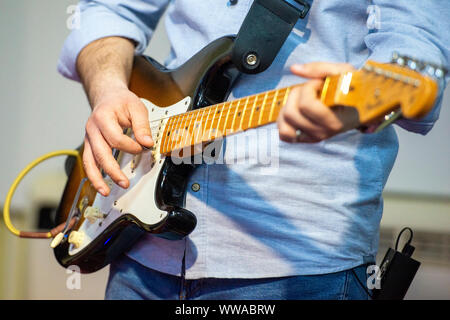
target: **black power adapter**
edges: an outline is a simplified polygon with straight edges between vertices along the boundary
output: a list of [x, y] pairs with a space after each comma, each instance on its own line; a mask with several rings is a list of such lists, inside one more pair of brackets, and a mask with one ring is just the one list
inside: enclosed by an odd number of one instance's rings
[[[373, 289], [371, 297], [375, 300], [402, 300], [410, 286], [420, 266], [420, 262], [416, 261], [411, 257], [415, 249], [411, 244], [413, 233], [410, 228], [406, 227], [400, 232], [396, 242], [395, 249], [389, 248], [385, 256], [382, 261], [377, 278], [380, 284], [379, 289]], [[401, 252], [397, 251], [400, 238], [402, 234], [407, 229], [410, 233], [410, 237]]]

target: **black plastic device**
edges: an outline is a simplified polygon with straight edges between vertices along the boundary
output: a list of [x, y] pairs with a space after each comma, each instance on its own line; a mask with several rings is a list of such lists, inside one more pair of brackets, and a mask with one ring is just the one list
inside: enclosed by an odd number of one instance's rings
[[[380, 282], [380, 289], [372, 289], [372, 299], [377, 300], [403, 300], [421, 264], [420, 262], [415, 260], [411, 257], [415, 249], [411, 244], [413, 233], [411, 229], [407, 227], [401, 231], [397, 239], [395, 249], [389, 248], [385, 256], [382, 261], [377, 277]], [[400, 253], [398, 250], [398, 245], [401, 234], [407, 230], [410, 232], [410, 238]]]

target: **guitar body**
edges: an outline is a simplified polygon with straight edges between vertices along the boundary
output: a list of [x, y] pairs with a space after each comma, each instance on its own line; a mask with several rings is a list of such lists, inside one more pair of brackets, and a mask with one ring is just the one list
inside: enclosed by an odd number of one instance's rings
[[[82, 273], [94, 272], [104, 267], [129, 248], [144, 234], [148, 232], [167, 239], [178, 240], [188, 235], [195, 228], [196, 220], [195, 215], [183, 208], [185, 203], [185, 193], [187, 182], [195, 166], [190, 160], [176, 165], [169, 157], [159, 153], [159, 143], [168, 117], [222, 102], [226, 100], [233, 84], [239, 75], [230, 58], [234, 37], [224, 37], [211, 43], [183, 65], [174, 70], [168, 70], [149, 57], [136, 57], [129, 85], [130, 90], [140, 97], [148, 109], [152, 133], [155, 144], [153, 150], [146, 150], [138, 156], [116, 151], [116, 158], [124, 172], [130, 180], [130, 186], [126, 191], [116, 186], [108, 179], [111, 189], [109, 197], [100, 196], [86, 180], [83, 170], [79, 166], [73, 165], [57, 212], [56, 223], [60, 224], [69, 220], [70, 215], [77, 215], [77, 220], [54, 251], [57, 260], [64, 268], [76, 264]], [[96, 208], [96, 213], [101, 219], [86, 217], [87, 208]], [[72, 232], [75, 240], [69, 241]]]

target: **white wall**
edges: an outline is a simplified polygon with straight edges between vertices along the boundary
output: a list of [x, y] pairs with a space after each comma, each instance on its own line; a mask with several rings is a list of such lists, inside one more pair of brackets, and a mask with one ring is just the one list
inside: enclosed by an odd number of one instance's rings
[[400, 144], [398, 157], [386, 187], [386, 191], [392, 191], [404, 193], [421, 193], [444, 196], [450, 196], [450, 92], [450, 87], [447, 88], [444, 94], [444, 99], [439, 119], [430, 133], [424, 136], [408, 132], [396, 126]]
[[[63, 41], [70, 31], [65, 27], [68, 16], [66, 10], [69, 5], [76, 4], [76, 0], [0, 0], [0, 103], [2, 114], [0, 118], [0, 149], [2, 153], [0, 172], [0, 204], [2, 204], [10, 184], [19, 171], [30, 161], [40, 155], [58, 149], [73, 148], [79, 145], [83, 139], [84, 124], [90, 112], [86, 99], [80, 85], [65, 79], [56, 72], [56, 63]], [[450, 136], [450, 89], [447, 89], [445, 101], [442, 108], [441, 118], [432, 132], [424, 137], [398, 130], [400, 139], [400, 152], [386, 190], [406, 193], [426, 193], [450, 196], [450, 145], [448, 140]], [[28, 207], [28, 196], [31, 189], [31, 181], [46, 171], [62, 170], [62, 159], [51, 161], [31, 174], [17, 191], [13, 205], [17, 207]], [[168, 46], [163, 30], [159, 29], [147, 52], [162, 62], [168, 51]], [[443, 221], [450, 225], [450, 215], [447, 220], [443, 214]], [[0, 252], [0, 260], [4, 258], [5, 252]]]

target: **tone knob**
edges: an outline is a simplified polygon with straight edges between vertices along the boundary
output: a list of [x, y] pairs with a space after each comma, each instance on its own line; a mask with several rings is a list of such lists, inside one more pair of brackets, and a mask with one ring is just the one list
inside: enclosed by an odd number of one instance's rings
[[76, 248], [79, 248], [83, 242], [84, 238], [84, 233], [82, 232], [76, 231], [72, 231], [69, 236], [68, 241], [70, 243]]
[[91, 224], [93, 223], [98, 219], [103, 218], [103, 214], [101, 212], [99, 208], [95, 207], [88, 206], [85, 210], [84, 212], [84, 216]]
[[50, 246], [52, 247], [50, 248], [54, 248], [60, 244], [64, 236], [65, 235], [61, 232], [57, 234], [52, 241]]

